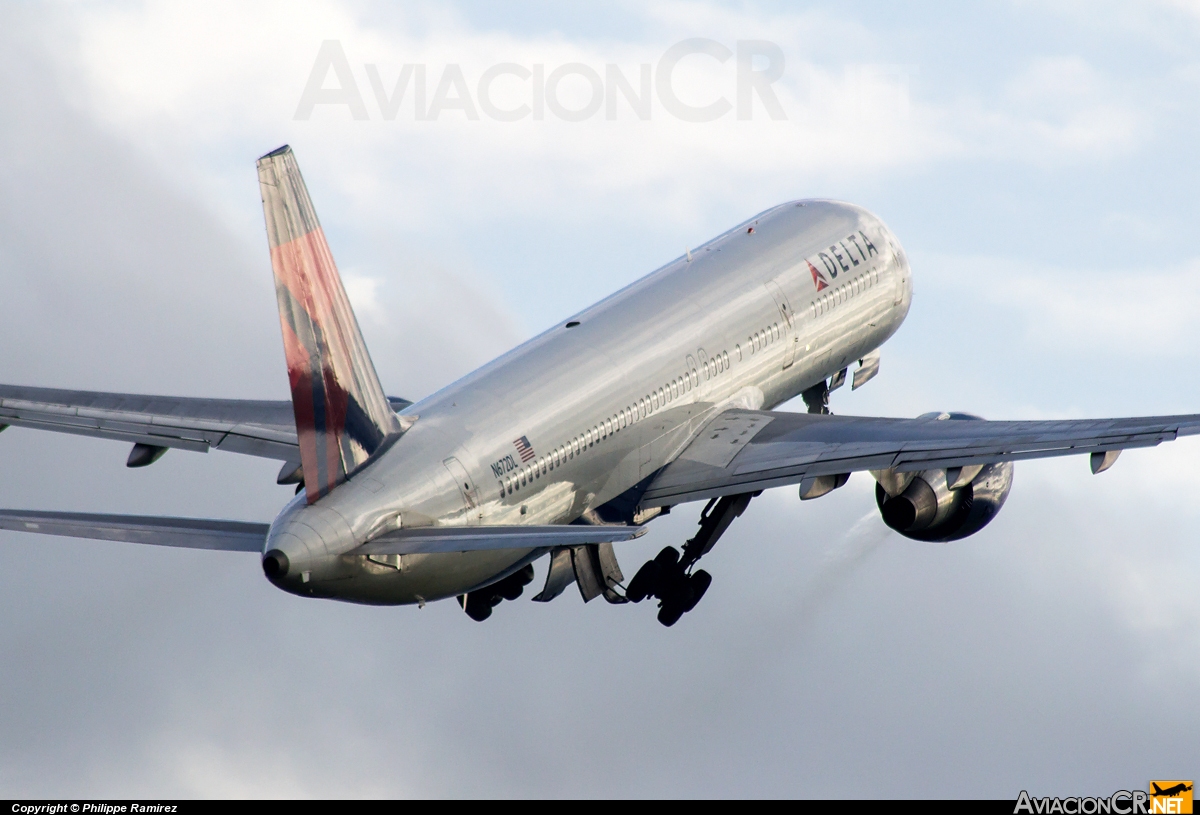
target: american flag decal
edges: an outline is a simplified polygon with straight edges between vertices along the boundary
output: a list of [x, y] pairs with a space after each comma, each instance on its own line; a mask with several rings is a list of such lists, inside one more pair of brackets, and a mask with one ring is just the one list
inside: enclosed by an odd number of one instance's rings
[[522, 436], [513, 442], [523, 463], [528, 461], [535, 457], [535, 452], [528, 440], [526, 436]]

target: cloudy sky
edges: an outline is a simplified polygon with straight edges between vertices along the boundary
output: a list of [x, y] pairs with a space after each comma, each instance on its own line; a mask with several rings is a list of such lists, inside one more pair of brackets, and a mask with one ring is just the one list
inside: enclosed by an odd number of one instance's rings
[[[284, 142], [294, 145], [388, 392], [416, 399], [767, 206], [795, 197], [841, 197], [876, 211], [903, 241], [915, 270], [916, 296], [908, 322], [884, 349], [882, 374], [864, 390], [834, 394], [835, 412], [907, 416], [951, 408], [1003, 419], [1179, 413], [1200, 410], [1198, 379], [1200, 6], [1195, 2], [806, 3], [440, 4], [164, 2], [5, 4], [0, 26], [0, 382], [183, 395], [286, 398], [286, 383], [253, 159]], [[11, 796], [654, 796], [986, 796], [1104, 794], [1159, 778], [1194, 778], [1200, 703], [1200, 510], [1193, 481], [1200, 443], [1190, 440], [1128, 454], [1100, 478], [1081, 459], [1020, 463], [1006, 511], [977, 537], [943, 547], [891, 535], [876, 515], [868, 476], [803, 506], [788, 488], [758, 498], [705, 562], [716, 578], [703, 604], [668, 631], [647, 606], [612, 607], [567, 593], [548, 606], [518, 600], [476, 625], [451, 602], [416, 608], [367, 608], [295, 598], [268, 585], [254, 557], [0, 533], [0, 793]], [[0, 438], [3, 506], [269, 520], [288, 498], [271, 462], [174, 451], [148, 470], [126, 470], [123, 445], [9, 429]], [[588, 66], [609, 93], [616, 72], [635, 88], [676, 42], [772, 42], [784, 59], [773, 89], [782, 117], [760, 101], [707, 122], [682, 121], [658, 95], [641, 114], [621, 96], [580, 122], [596, 92], [580, 69], [558, 81], [541, 115], [500, 122], [480, 104], [478, 82], [491, 66]], [[678, 63], [671, 91], [693, 107], [738, 98], [736, 62], [692, 54]], [[336, 39], [361, 104], [299, 105], [323, 41]], [[628, 574], [660, 548], [691, 536], [699, 504], [655, 522], [648, 537], [618, 549]], [[490, 86], [493, 110], [533, 105], [529, 82], [507, 73]], [[425, 73], [425, 109], [393, 89], [407, 64]], [[461, 75], [468, 100], [429, 116], [439, 85]]]

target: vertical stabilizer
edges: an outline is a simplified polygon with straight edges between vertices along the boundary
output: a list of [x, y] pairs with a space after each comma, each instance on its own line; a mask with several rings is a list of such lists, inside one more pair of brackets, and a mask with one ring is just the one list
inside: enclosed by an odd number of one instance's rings
[[260, 158], [257, 164], [308, 503], [313, 503], [346, 479], [346, 475], [364, 462], [390, 435], [399, 431], [399, 424], [382, 389], [291, 148], [285, 146]]

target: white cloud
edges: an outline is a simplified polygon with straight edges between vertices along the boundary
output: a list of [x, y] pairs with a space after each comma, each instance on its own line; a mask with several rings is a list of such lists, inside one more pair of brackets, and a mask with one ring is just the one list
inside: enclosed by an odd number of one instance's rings
[[[849, 17], [819, 12], [749, 12], [706, 3], [672, 3], [645, 12], [653, 38], [625, 42], [554, 35], [520, 35], [474, 27], [465, 18], [421, 6], [379, 24], [355, 7], [327, 0], [302, 6], [224, 3], [193, 5], [151, 0], [131, 7], [93, 7], [65, 22], [80, 40], [79, 64], [89, 92], [88, 106], [107, 124], [172, 166], [180, 164], [180, 150], [195, 156], [240, 155], [219, 173], [243, 173], [249, 157], [287, 140], [302, 144], [304, 165], [336, 186], [354, 207], [353, 219], [377, 223], [397, 218], [417, 227], [447, 216], [488, 219], [490, 210], [535, 212], [556, 200], [617, 197], [641, 212], [688, 223], [706, 191], [715, 187], [746, 197], [743, 208], [787, 198], [806, 186], [971, 156], [1026, 160], [1041, 164], [1073, 162], [1129, 150], [1143, 135], [1145, 115], [1115, 95], [1112, 84], [1077, 56], [1034, 60], [996, 98], [976, 97], [938, 103], [912, 95], [908, 66], [889, 61], [888, 34]], [[656, 65], [668, 44], [700, 32], [733, 49], [737, 39], [765, 38], [781, 45], [788, 61], [785, 74], [773, 87], [789, 120], [769, 120], [760, 104], [754, 121], [682, 122], [668, 115], [656, 99], [649, 124], [626, 110], [613, 122], [602, 111], [586, 122], [469, 120], [459, 111], [447, 111], [435, 122], [415, 121], [409, 100], [395, 120], [384, 122], [363, 66], [376, 63], [386, 83], [407, 63], [427, 65], [430, 95], [447, 64], [460, 64], [471, 91], [486, 67], [503, 61], [529, 67], [583, 63], [602, 73], [610, 62], [634, 78], [641, 64]], [[354, 122], [345, 107], [318, 107], [308, 122], [292, 119], [321, 41], [332, 38], [341, 41], [371, 119]], [[689, 57], [679, 64], [675, 84], [679, 97], [696, 101], [736, 97], [734, 58], [722, 65], [707, 57]], [[495, 86], [513, 107], [528, 99], [528, 88], [509, 76]], [[824, 45], [854, 41], [852, 52]]]
[[[1192, 589], [1200, 573], [1200, 559], [1190, 542], [1191, 532], [1200, 520], [1192, 499], [1192, 477], [1199, 441], [1186, 437], [1149, 450], [1127, 451], [1113, 468], [1100, 476], [1090, 476], [1082, 456], [1018, 466], [1019, 490], [1014, 490], [1012, 510], [1027, 515], [1022, 524], [1028, 526], [1040, 517], [1039, 537], [1045, 541], [1038, 574], [1030, 573], [1030, 587], [1045, 592], [1066, 579], [1088, 587], [1108, 610], [1111, 620], [1123, 627], [1130, 637], [1148, 644], [1141, 658], [1141, 670], [1146, 676], [1179, 673], [1200, 677], [1200, 599]], [[1150, 643], [1171, 643], [1170, 647], [1156, 648]]]
[[[156, 746], [152, 761], [160, 779], [155, 786], [165, 795], [175, 792], [182, 797], [221, 799], [261, 798], [290, 799], [321, 798], [377, 798], [397, 794], [395, 777], [387, 780], [355, 779], [350, 774], [343, 777], [314, 775], [313, 768], [297, 768], [294, 756], [273, 748], [241, 749], [233, 745], [217, 743], [196, 743], [191, 740], [194, 724]], [[94, 783], [112, 790], [147, 789], [147, 779], [139, 773], [122, 778], [96, 778]]]
[[1027, 260], [964, 256], [928, 255], [921, 270], [921, 277], [939, 288], [938, 296], [964, 297], [1017, 312], [1025, 335], [1021, 339], [1031, 347], [1046, 349], [1055, 355], [1086, 352], [1089, 356], [1144, 357], [1147, 353], [1178, 354], [1195, 347], [1200, 338], [1195, 317], [1196, 303], [1200, 302], [1200, 258], [1172, 268], [1138, 267], [1111, 269], [1065, 268], [1033, 263]]
[[341, 269], [339, 271], [346, 293], [359, 320], [368, 319], [381, 324], [386, 321], [386, 312], [379, 298], [379, 291], [382, 281], [377, 278], [366, 276], [352, 269]]
[[[0, 760], [3, 787], [28, 796], [113, 794], [346, 795], [819, 795], [871, 780], [878, 795], [1011, 795], [1020, 783], [1114, 789], [1147, 760], [1187, 755], [1197, 710], [1194, 439], [1126, 454], [1112, 471], [1093, 478], [1083, 458], [1020, 465], [1010, 504], [980, 536], [941, 548], [905, 540], [881, 527], [865, 475], [820, 501], [799, 503], [793, 487], [757, 498], [704, 563], [716, 578], [706, 600], [675, 629], [661, 630], [649, 605], [507, 603], [480, 627], [449, 602], [418, 609], [366, 608], [292, 598], [265, 584], [252, 558], [4, 535], [0, 576]], [[910, 222], [941, 190], [919, 171], [949, 156], [970, 183], [986, 161], [1120, 160], [1138, 141], [1091, 141], [1089, 111], [1127, 106], [1109, 63], [1023, 54], [1009, 83], [968, 80], [974, 102], [930, 101], [914, 82], [906, 120], [858, 103], [866, 95], [895, 101], [906, 84], [887, 47], [891, 32], [831, 14], [731, 13], [714, 4], [672, 5], [634, 20], [662, 25], [662, 41], [505, 34], [473, 28], [457, 16], [420, 8], [420, 23], [379, 24], [354, 5], [177, 7], [150, 4], [84, 8], [81, 22], [63, 20], [84, 46], [80, 117], [57, 116], [55, 91], [8, 70], [0, 91], [18, 114], [2, 120], [0, 239], [8, 285], [6, 377], [42, 384], [284, 397], [286, 387], [251, 161], [262, 149], [295, 140], [378, 367], [396, 394], [417, 397], [510, 345], [520, 334], [497, 304], [497, 290], [519, 284], [527, 259], [551, 255], [555, 283], [578, 292], [610, 284], [581, 279], [586, 242], [562, 226], [617, 207], [660, 228], [721, 201], [777, 197], [807, 178], [867, 179], [906, 204]], [[665, 121], [498, 126], [457, 123], [290, 121], [319, 40], [337, 35], [358, 63], [532, 61], [638, 64], [702, 24], [715, 37], [777, 37], [788, 50], [790, 121], [686, 127]], [[918, 270], [918, 293], [946, 292], [934, 329], [953, 321], [973, 295], [1028, 316], [1024, 335], [977, 336], [978, 323], [915, 337], [913, 324], [885, 350], [885, 373], [863, 392], [838, 391], [835, 406], [942, 407], [970, 372], [1017, 365], [1006, 399], [1038, 402], [1057, 396], [1056, 384], [1026, 380], [1030, 360], [1111, 359], [1137, 331], [1152, 353], [1196, 347], [1185, 304], [1196, 301], [1191, 263], [1117, 273], [1038, 266], [1019, 245], [1010, 260], [941, 257]], [[286, 497], [269, 462], [171, 453], [151, 471], [126, 470], [121, 445], [9, 429], [0, 440], [7, 504], [267, 520]], [[497, 281], [475, 279], [495, 248], [461, 248], [489, 217], [523, 218], [534, 248]], [[648, 536], [619, 550], [628, 574], [657, 549], [693, 534], [698, 504], [655, 521]], [[849, 60], [807, 48], [839, 25], [866, 49]], [[18, 67], [18, 33], [0, 28], [5, 64]], [[232, 238], [193, 199], [231, 216]], [[638, 241], [606, 220], [602, 241]], [[1078, 394], [1089, 412], [1106, 397]]]

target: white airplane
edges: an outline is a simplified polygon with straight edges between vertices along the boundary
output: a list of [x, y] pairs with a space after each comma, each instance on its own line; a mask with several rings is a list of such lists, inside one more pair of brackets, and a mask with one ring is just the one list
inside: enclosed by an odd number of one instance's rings
[[[1014, 460], [1085, 453], [1095, 474], [1110, 468], [1121, 451], [1200, 432], [1198, 415], [1098, 420], [997, 422], [959, 413], [930, 413], [914, 419], [829, 416], [827, 396], [852, 374], [855, 389], [878, 372], [880, 346], [897, 330], [910, 308], [913, 279], [900, 243], [877, 217], [854, 205], [822, 200], [793, 201], [766, 210], [417, 403], [384, 396], [291, 149], [285, 146], [258, 159], [258, 169], [292, 397], [288, 402], [178, 398], [0, 386], [0, 423], [132, 442], [128, 467], [152, 465], [168, 448], [227, 451], [282, 460], [278, 483], [297, 483], [297, 493], [270, 525], [211, 520], [2, 510], [0, 529], [195, 548], [259, 552], [266, 578], [289, 593], [369, 604], [419, 604], [456, 596], [471, 619], [484, 620], [502, 599], [516, 599], [533, 577], [533, 560], [549, 555], [546, 584], [534, 600], [550, 601], [574, 581], [586, 602], [601, 595], [613, 603], [657, 598], [659, 622], [671, 626], [699, 601], [712, 579], [695, 565], [754, 497], [767, 488], [798, 484], [800, 499], [815, 499], [843, 485], [853, 471], [870, 471], [884, 523], [911, 539], [944, 542], [972, 535], [994, 518], [1010, 492]], [[679, 550], [667, 546], [626, 584], [612, 545], [641, 536], [646, 522], [680, 504], [704, 500], [698, 533]], [[771, 410], [802, 394], [808, 414]]]

